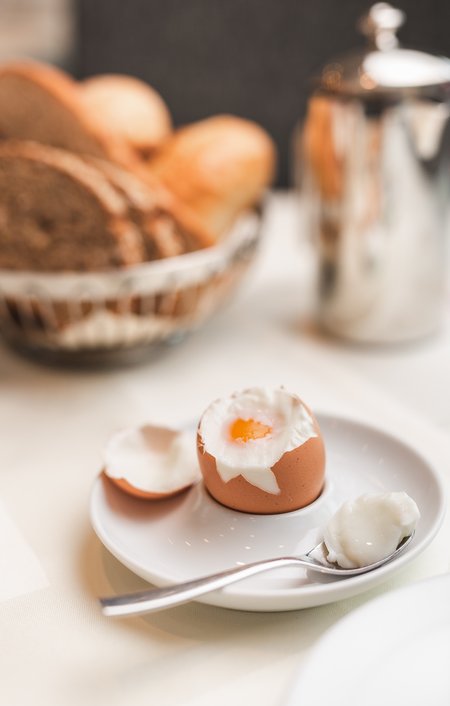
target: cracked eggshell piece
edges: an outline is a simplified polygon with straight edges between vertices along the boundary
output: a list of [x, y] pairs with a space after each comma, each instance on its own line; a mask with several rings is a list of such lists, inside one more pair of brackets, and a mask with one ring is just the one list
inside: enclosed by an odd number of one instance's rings
[[[274, 390], [254, 388], [235, 394], [224, 400], [216, 400], [204, 413], [199, 424], [197, 436], [197, 453], [205, 486], [212, 497], [222, 504], [235, 510], [257, 514], [271, 514], [288, 512], [307, 506], [319, 496], [323, 488], [325, 476], [325, 449], [319, 426], [312, 413], [299, 397], [281, 388]], [[250, 434], [250, 439], [236, 438], [236, 428], [241, 435]]]
[[151, 425], [145, 425], [140, 427], [125, 429], [112, 436], [105, 447], [103, 473], [120, 489], [136, 497], [156, 500], [170, 497], [182, 492], [200, 480], [201, 476], [195, 453], [195, 443], [192, 433]]

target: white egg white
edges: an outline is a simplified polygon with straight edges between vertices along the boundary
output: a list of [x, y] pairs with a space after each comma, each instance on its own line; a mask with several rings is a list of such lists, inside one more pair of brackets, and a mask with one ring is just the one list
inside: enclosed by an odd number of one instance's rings
[[324, 539], [328, 552], [327, 559], [345, 568], [353, 568], [367, 566], [384, 558], [394, 551], [402, 539], [410, 535], [414, 529], [420, 516], [416, 503], [404, 491], [383, 493], [365, 494], [353, 500], [345, 502], [333, 516], [324, 530]]
[[[240, 475], [251, 484], [269, 493], [278, 494], [280, 490], [272, 468], [286, 452], [292, 451], [317, 435], [314, 429], [314, 423], [311, 415], [298, 397], [282, 388], [270, 389], [255, 387], [214, 402], [207, 409], [201, 419], [199, 431], [205, 451], [215, 458], [217, 471], [223, 481], [227, 482]], [[271, 427], [271, 433], [261, 438], [245, 441], [233, 440], [230, 435], [230, 428], [237, 419], [252, 419]]]
[[170, 493], [195, 482], [201, 478], [196, 456], [195, 443], [192, 433], [149, 425], [122, 430], [110, 439], [104, 451], [104, 472], [111, 478], [126, 480], [131, 486], [142, 491], [152, 493]]

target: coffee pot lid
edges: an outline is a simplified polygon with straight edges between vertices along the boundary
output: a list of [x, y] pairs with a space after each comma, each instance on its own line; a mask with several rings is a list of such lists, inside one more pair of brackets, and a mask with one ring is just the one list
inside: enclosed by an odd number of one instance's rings
[[359, 21], [358, 27], [368, 40], [368, 46], [363, 50], [337, 59], [329, 63], [323, 68], [319, 81], [321, 87], [328, 91], [345, 94], [369, 97], [371, 95], [378, 96], [382, 94], [394, 97], [398, 94], [436, 93], [444, 89], [446, 94], [450, 96], [450, 60], [420, 51], [401, 47], [397, 38], [397, 31], [405, 22], [405, 12], [383, 2], [372, 6], [367, 15]]

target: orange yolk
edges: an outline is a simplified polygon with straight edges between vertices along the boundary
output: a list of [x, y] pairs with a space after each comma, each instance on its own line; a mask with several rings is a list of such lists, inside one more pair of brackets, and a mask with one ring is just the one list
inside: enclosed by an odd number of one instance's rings
[[230, 427], [230, 436], [233, 441], [237, 441], [237, 440], [245, 442], [262, 438], [268, 435], [272, 432], [272, 427], [258, 421], [251, 419], [245, 419], [237, 418]]

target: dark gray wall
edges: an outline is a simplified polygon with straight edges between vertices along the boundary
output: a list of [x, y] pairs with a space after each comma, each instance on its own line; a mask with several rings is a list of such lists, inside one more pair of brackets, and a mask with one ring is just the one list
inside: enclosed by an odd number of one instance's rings
[[[369, 3], [357, 0], [77, 0], [78, 48], [76, 70], [80, 76], [103, 72], [126, 72], [147, 80], [159, 90], [169, 104], [177, 125], [217, 113], [229, 112], [257, 120], [268, 129], [277, 142], [280, 152], [279, 184], [287, 184], [289, 171], [289, 144], [296, 119], [303, 114], [309, 86], [308, 80], [313, 72], [331, 57], [363, 43], [355, 28], [355, 20], [368, 9]], [[407, 13], [407, 22], [400, 34], [403, 44], [450, 56], [450, 0], [410, 0], [398, 3]]]

